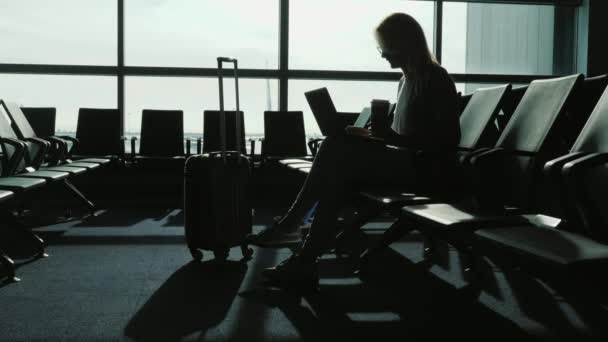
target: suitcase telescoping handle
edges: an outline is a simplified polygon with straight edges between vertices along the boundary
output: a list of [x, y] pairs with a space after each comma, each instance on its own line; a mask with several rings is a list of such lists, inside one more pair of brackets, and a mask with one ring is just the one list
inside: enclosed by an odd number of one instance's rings
[[242, 134], [241, 129], [242, 129], [241, 118], [239, 114], [240, 110], [239, 99], [238, 72], [238, 62], [236, 58], [221, 57], [217, 57], [218, 67], [219, 90], [220, 106], [220, 129], [221, 151], [224, 162], [226, 162], [227, 139], [226, 114], [224, 106], [223, 77], [223, 63], [234, 63], [235, 92], [236, 96], [236, 112], [235, 116], [236, 132], [236, 149], [238, 154], [240, 155], [240, 150], [242, 143], [241, 139]]

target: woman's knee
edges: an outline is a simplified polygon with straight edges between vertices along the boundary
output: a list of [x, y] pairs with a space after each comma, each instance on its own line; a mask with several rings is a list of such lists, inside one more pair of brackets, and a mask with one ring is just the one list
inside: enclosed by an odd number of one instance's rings
[[321, 144], [318, 153], [320, 155], [325, 155], [329, 154], [338, 156], [342, 155], [354, 147], [347, 141], [349, 140], [344, 137], [335, 136], [331, 136], [325, 138]]

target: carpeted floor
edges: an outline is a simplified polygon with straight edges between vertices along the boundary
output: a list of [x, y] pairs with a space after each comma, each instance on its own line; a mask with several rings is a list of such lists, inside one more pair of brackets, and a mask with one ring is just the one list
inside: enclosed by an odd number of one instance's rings
[[[273, 265], [289, 255], [290, 249], [256, 249], [254, 258], [247, 263], [239, 263], [240, 251], [234, 247], [227, 263], [219, 264], [211, 261], [211, 253], [206, 253], [202, 264], [194, 262], [184, 244], [181, 211], [160, 209], [140, 210], [113, 209], [96, 218], [38, 229], [49, 243], [49, 258], [30, 261], [26, 260], [27, 246], [14, 246], [12, 253], [20, 264], [17, 272], [22, 281], [0, 285], [0, 341], [166, 341], [189, 340], [203, 341], [396, 340], [430, 340], [442, 337], [492, 340], [565, 339], [604, 339], [606, 330], [598, 322], [607, 322], [605, 317], [589, 319], [538, 281], [521, 276], [507, 276], [491, 265], [484, 283], [488, 285], [479, 297], [472, 296], [463, 277], [457, 253], [446, 248], [432, 266], [421, 261], [422, 245], [415, 236], [403, 240], [372, 261], [372, 270], [364, 276], [354, 276], [355, 265], [352, 260], [329, 255], [320, 260], [321, 292], [303, 297], [263, 286], [260, 274], [262, 269]], [[273, 213], [257, 213], [255, 229], [260, 229]], [[379, 223], [367, 227], [367, 236], [373, 238], [385, 224]]]

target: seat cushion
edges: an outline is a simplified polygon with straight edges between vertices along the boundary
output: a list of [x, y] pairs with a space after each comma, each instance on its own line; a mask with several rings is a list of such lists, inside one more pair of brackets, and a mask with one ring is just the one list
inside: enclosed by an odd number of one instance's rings
[[299, 163], [294, 163], [286, 165], [288, 167], [293, 169], [298, 170], [302, 168], [310, 168], [312, 167], [312, 163], [305, 162], [301, 162]]
[[40, 169], [40, 170], [51, 171], [65, 172], [71, 174], [69, 175], [74, 175], [83, 173], [87, 171], [89, 169], [77, 167], [63, 166], [56, 166], [54, 167], [45, 167]]
[[303, 173], [308, 174], [310, 172], [311, 168], [312, 167], [306, 166], [302, 166], [304, 167], [297, 168], [298, 171]]
[[38, 171], [24, 173], [20, 174], [14, 175], [14, 177], [39, 178], [40, 178], [44, 179], [48, 181], [52, 181], [61, 180], [67, 178], [70, 174], [66, 172], [53, 171], [41, 170], [36, 170]]
[[520, 226], [484, 229], [477, 230], [474, 234], [476, 244], [484, 244], [492, 248], [497, 248], [558, 267], [571, 267], [591, 262], [608, 262], [608, 245], [600, 243], [581, 235], [553, 228], [540, 227], [530, 224]]
[[284, 165], [296, 164], [300, 164], [305, 163], [312, 164], [312, 161], [308, 160], [309, 159], [297, 158], [294, 158], [290, 159], [285, 159], [279, 160], [279, 164], [280, 163]]
[[406, 206], [402, 207], [402, 213], [419, 223], [442, 228], [458, 228], [477, 229], [492, 226], [499, 226], [521, 224], [528, 223], [528, 219], [522, 215], [514, 214], [509, 215], [508, 211], [501, 212], [483, 213], [475, 212], [455, 205], [444, 203], [435, 203], [431, 204]]
[[6, 200], [7, 200], [13, 196], [14, 194], [13, 192], [5, 190], [0, 190], [0, 202]]
[[71, 156], [71, 160], [78, 161], [86, 159], [98, 159], [109, 160], [116, 159], [119, 157], [115, 155], [88, 155], [74, 154]]
[[0, 180], [0, 190], [8, 190], [16, 192], [20, 192], [33, 189], [41, 186], [45, 184], [46, 180], [39, 178], [12, 177], [2, 177]]
[[430, 198], [421, 196], [416, 196], [416, 194], [396, 191], [398, 190], [378, 189], [380, 190], [368, 190], [359, 192], [359, 196], [376, 204], [385, 207], [401, 207], [407, 205], [416, 205], [429, 203], [433, 202]]
[[78, 162], [95, 163], [100, 164], [106, 164], [111, 162], [111, 159], [93, 158], [86, 158], [84, 159], [79, 159], [75, 162]]
[[101, 165], [98, 163], [78, 162], [72, 162], [70, 163], [66, 163], [59, 166], [64, 167], [75, 167], [89, 169], [89, 170], [98, 168]]

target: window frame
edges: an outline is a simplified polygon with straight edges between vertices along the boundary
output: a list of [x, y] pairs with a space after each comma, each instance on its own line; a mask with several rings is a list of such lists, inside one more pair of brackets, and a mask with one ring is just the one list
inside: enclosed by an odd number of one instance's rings
[[[0, 63], [0, 73], [54, 74], [77, 75], [105, 75], [117, 77], [117, 106], [124, 121], [125, 97], [125, 76], [132, 76], [213, 77], [217, 76], [217, 70], [213, 68], [154, 67], [125, 66], [124, 55], [125, 48], [124, 31], [125, 18], [124, 14], [125, 0], [116, 0], [117, 8], [117, 62], [115, 66], [85, 65], [16, 64]], [[381, 72], [290, 69], [288, 64], [289, 42], [289, 0], [279, 0], [279, 5], [279, 61], [277, 69], [241, 69], [238, 74], [242, 78], [278, 79], [278, 100], [279, 110], [288, 110], [288, 88], [290, 80], [312, 80], [397, 81], [402, 75], [398, 72]], [[559, 16], [566, 16], [576, 24], [575, 7], [581, 5], [581, 0], [542, 0], [534, 1], [492, 0], [420, 0], [424, 1], [434, 1], [434, 31], [433, 44], [436, 57], [441, 63], [442, 47], [443, 3], [451, 2], [502, 3], [560, 5], [556, 10], [560, 9]], [[453, 73], [452, 77], [456, 83], [528, 83], [534, 80], [562, 76], [574, 71], [575, 67], [560, 65], [553, 67], [554, 73], [549, 75], [493, 74]], [[559, 45], [561, 49], [574, 47], [576, 42], [566, 42], [565, 46]], [[576, 64], [571, 59], [561, 63]], [[560, 28], [556, 25], [555, 32], [561, 34]], [[231, 71], [227, 70], [225, 75], [230, 76]]]

